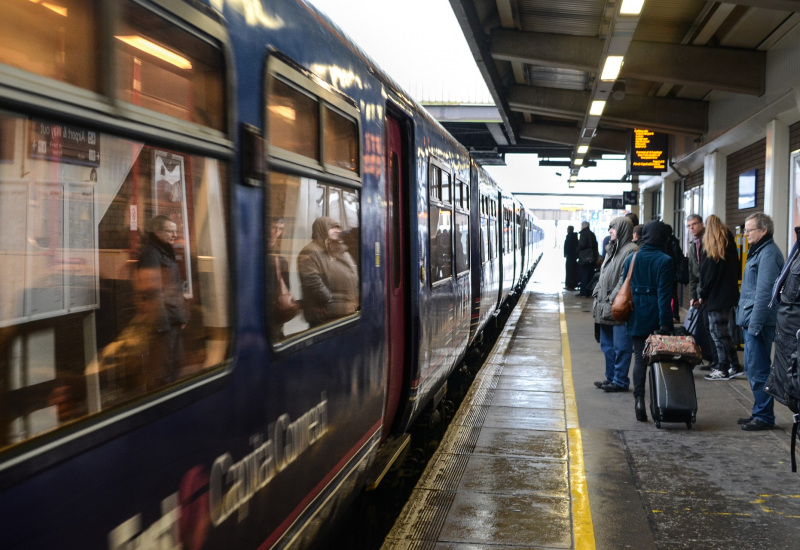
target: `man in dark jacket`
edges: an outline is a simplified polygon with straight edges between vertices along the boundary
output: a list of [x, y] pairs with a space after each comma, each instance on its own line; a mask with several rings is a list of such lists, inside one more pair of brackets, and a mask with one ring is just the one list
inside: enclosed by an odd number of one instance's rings
[[755, 213], [745, 220], [744, 231], [749, 245], [736, 316], [737, 325], [742, 327], [745, 344], [744, 355], [744, 366], [754, 397], [754, 404], [751, 416], [739, 420], [742, 430], [753, 431], [771, 429], [774, 425], [773, 398], [762, 391], [770, 371], [770, 355], [775, 333], [776, 310], [768, 308], [772, 286], [780, 273], [783, 262], [783, 255], [773, 239], [773, 223], [770, 217], [762, 213]]
[[157, 270], [161, 275], [161, 283], [156, 302], [158, 308], [154, 329], [159, 334], [158, 345], [162, 347], [159, 354], [165, 358], [162, 373], [149, 373], [147, 383], [148, 389], [177, 379], [180, 369], [183, 365], [183, 348], [181, 332], [188, 322], [188, 312], [183, 294], [183, 286], [175, 252], [173, 247], [178, 234], [176, 223], [167, 216], [159, 215], [151, 219], [147, 226], [146, 243], [140, 254], [138, 265], [139, 270]]
[[574, 231], [574, 227], [570, 224], [567, 228], [567, 234], [564, 243], [564, 256], [566, 260], [565, 269], [565, 289], [573, 292], [579, 283], [578, 270], [578, 244], [579, 246], [578, 235]]
[[581, 225], [581, 230], [579, 236], [578, 254], [580, 263], [581, 275], [581, 285], [580, 296], [587, 297], [592, 297], [593, 288], [588, 288], [596, 268], [599, 255], [598, 250], [598, 242], [595, 235], [589, 228], [589, 223], [584, 221]]
[[708, 331], [708, 312], [706, 308], [700, 308], [698, 289], [700, 278], [699, 263], [703, 253], [702, 240], [705, 228], [702, 217], [697, 214], [691, 214], [686, 218], [687, 228], [691, 236], [688, 247], [689, 273], [690, 306], [698, 310], [700, 318], [697, 322], [698, 326], [695, 333], [697, 339], [702, 348], [704, 357], [710, 357], [710, 363], [699, 367], [700, 370], [711, 371], [716, 369], [718, 364], [716, 348], [712, 343]]

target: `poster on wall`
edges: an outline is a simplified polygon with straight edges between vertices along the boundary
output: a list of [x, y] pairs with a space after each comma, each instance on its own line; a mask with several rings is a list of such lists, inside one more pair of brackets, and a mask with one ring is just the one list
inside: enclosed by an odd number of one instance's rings
[[192, 298], [193, 294], [191, 275], [191, 253], [188, 229], [187, 202], [185, 180], [184, 156], [162, 151], [155, 151], [153, 182], [153, 190], [154, 216], [164, 215], [170, 218], [177, 226], [178, 235], [173, 245], [180, 270], [184, 295], [187, 299]]

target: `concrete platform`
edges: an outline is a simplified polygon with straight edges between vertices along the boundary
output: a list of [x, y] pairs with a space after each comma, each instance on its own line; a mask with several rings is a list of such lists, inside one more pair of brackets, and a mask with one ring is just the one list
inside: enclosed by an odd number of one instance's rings
[[[683, 424], [662, 424], [662, 429], [635, 420], [632, 392], [609, 394], [595, 388], [592, 381], [603, 379], [603, 358], [594, 336], [591, 301], [561, 290], [561, 283], [545, 280], [558, 269], [549, 267], [546, 256], [446, 435], [385, 543], [383, 549], [515, 549], [528, 548], [675, 549], [719, 548], [768, 549], [796, 548], [800, 537], [800, 475], [791, 473], [789, 458], [791, 416], [788, 409], [776, 403], [777, 429], [764, 432], [743, 432], [735, 421], [750, 414], [752, 396], [746, 379], [710, 382], [703, 379], [704, 371], [695, 370], [699, 406], [697, 422], [691, 431]], [[557, 255], [548, 260], [557, 265]]]

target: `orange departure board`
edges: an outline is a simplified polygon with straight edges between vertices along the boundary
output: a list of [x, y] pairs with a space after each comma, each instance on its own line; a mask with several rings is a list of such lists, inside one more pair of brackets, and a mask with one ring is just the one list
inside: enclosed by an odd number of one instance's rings
[[659, 133], [643, 128], [633, 128], [630, 133], [628, 157], [628, 165], [630, 174], [647, 175], [659, 174], [667, 170], [669, 135], [664, 133]]

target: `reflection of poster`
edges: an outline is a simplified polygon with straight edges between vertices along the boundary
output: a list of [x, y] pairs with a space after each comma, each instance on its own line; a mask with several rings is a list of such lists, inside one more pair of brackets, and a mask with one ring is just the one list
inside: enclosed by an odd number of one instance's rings
[[161, 151], [156, 151], [154, 160], [153, 191], [154, 215], [165, 215], [174, 221], [178, 230], [178, 235], [173, 245], [180, 270], [183, 285], [184, 295], [187, 299], [192, 297], [191, 263], [191, 252], [188, 229], [187, 203], [185, 183], [184, 160], [183, 156]]
[[65, 262], [65, 268], [67, 277], [68, 293], [67, 297], [69, 310], [74, 311], [78, 309], [95, 306], [97, 302], [96, 291], [97, 286], [95, 265], [96, 249], [94, 224], [94, 190], [91, 185], [76, 185], [69, 186], [67, 210], [67, 247], [70, 255]]
[[64, 187], [59, 184], [36, 183], [30, 186], [30, 197], [28, 207], [26, 285], [26, 295], [25, 312], [26, 316], [37, 317], [51, 316], [65, 311], [64, 290], [65, 286], [64, 275]]
[[13, 183], [4, 181], [0, 188], [0, 326], [7, 326], [24, 315], [23, 308], [24, 303], [26, 243], [27, 209], [27, 185], [23, 183]]

